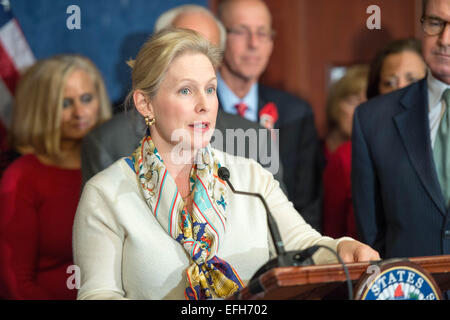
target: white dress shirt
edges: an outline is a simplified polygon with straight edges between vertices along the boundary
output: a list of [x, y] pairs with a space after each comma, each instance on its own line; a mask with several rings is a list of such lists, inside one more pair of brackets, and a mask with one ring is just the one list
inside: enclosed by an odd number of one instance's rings
[[219, 72], [217, 72], [218, 89], [217, 93], [223, 110], [228, 113], [233, 114], [237, 114], [237, 111], [235, 107], [238, 103], [245, 103], [248, 108], [244, 116], [244, 118], [254, 122], [258, 122], [258, 83], [253, 84], [249, 91], [245, 97], [241, 99], [237, 96], [234, 93], [227, 85], [221, 77]]

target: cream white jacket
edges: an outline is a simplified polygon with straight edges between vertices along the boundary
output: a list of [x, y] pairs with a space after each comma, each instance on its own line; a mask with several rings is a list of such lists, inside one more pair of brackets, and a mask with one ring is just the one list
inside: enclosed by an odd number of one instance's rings
[[[73, 250], [75, 264], [81, 268], [81, 286], [77, 299], [184, 299], [184, 292], [186, 285], [186, 268], [190, 265], [188, 255], [180, 244], [166, 233], [152, 214], [143, 197], [135, 174], [123, 158], [89, 180], [83, 191], [76, 214], [73, 231]], [[322, 236], [307, 224], [286, 197], [271, 173], [265, 170], [255, 161], [230, 155], [214, 150], [221, 164], [229, 169], [231, 176], [230, 180], [236, 190], [261, 193], [266, 200], [278, 225], [286, 250], [304, 249], [315, 244], [323, 244], [336, 250], [338, 242], [348, 238], [337, 240]], [[259, 199], [247, 196], [235, 195], [229, 189], [225, 238], [217, 255], [232, 265], [243, 281], [247, 283], [258, 269], [272, 257], [274, 250], [268, 229], [265, 209]], [[336, 262], [336, 258], [327, 250], [320, 249], [313, 258], [317, 264]]]

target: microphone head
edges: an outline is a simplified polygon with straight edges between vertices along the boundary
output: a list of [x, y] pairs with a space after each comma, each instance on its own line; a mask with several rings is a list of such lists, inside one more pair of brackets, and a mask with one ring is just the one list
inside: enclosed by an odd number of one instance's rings
[[223, 166], [218, 169], [218, 174], [219, 178], [225, 181], [228, 181], [229, 177], [230, 179], [230, 174], [229, 170], [225, 167], [224, 168]]

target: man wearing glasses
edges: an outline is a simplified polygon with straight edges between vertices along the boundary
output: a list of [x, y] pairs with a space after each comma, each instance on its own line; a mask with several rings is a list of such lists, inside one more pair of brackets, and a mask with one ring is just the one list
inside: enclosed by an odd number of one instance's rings
[[218, 95], [220, 107], [226, 112], [240, 115], [245, 118], [259, 123], [269, 129], [279, 129], [278, 133], [280, 153], [280, 158], [284, 172], [283, 179], [287, 188], [289, 198], [305, 220], [320, 232], [321, 222], [321, 175], [323, 160], [315, 126], [312, 110], [306, 102], [285, 92], [264, 86], [258, 83], [260, 77], [266, 67], [272, 52], [274, 34], [271, 15], [265, 3], [259, 0], [227, 0], [220, 3], [218, 11], [218, 16], [227, 30], [227, 38], [223, 62], [218, 77]]
[[428, 67], [427, 77], [405, 88], [371, 100], [356, 109], [354, 119], [352, 161], [352, 188], [357, 225], [363, 241], [378, 250], [383, 258], [441, 255], [450, 254], [450, 216], [449, 212], [450, 182], [450, 90], [450, 0], [423, 0], [423, 15], [421, 20], [423, 32], [423, 55]]

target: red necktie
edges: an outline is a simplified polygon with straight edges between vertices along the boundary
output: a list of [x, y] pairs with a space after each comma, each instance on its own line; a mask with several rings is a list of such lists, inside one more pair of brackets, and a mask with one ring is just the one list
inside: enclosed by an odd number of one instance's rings
[[248, 106], [244, 103], [242, 102], [237, 104], [236, 103], [235, 107], [237, 111], [238, 114], [242, 117], [244, 117], [246, 110], [247, 112]]

